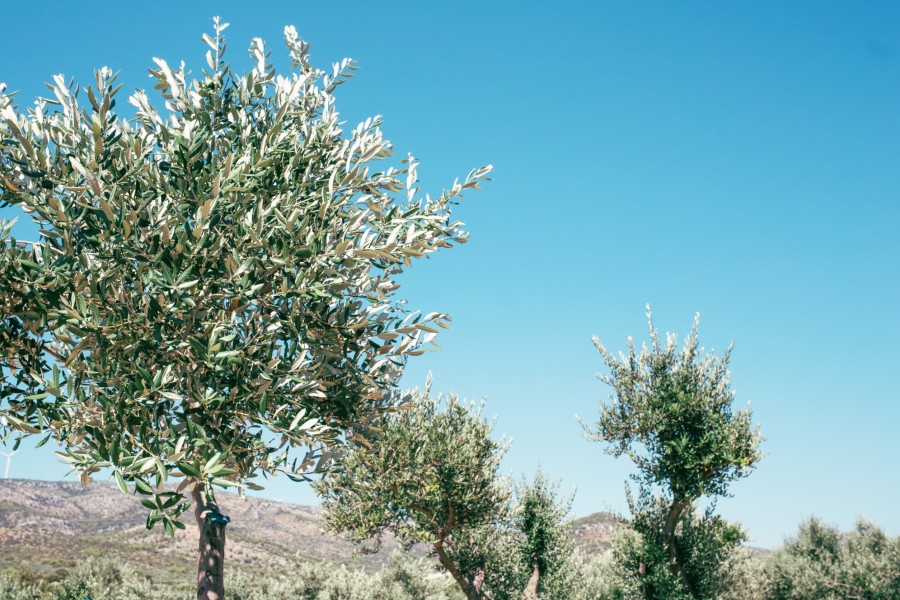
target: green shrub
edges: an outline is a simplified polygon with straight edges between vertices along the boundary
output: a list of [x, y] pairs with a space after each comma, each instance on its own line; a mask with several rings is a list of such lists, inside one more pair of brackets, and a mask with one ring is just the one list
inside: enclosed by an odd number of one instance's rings
[[54, 586], [50, 597], [54, 600], [84, 600], [88, 597], [92, 600], [141, 600], [149, 598], [156, 600], [185, 600], [190, 597], [173, 590], [155, 589], [150, 581], [129, 566], [113, 560], [89, 558], [76, 566], [73, 572]]
[[43, 596], [39, 586], [33, 583], [29, 583], [23, 580], [15, 574], [7, 572], [0, 573], [0, 598], [7, 600], [40, 600]]
[[766, 570], [767, 557], [763, 551], [742, 546], [738, 546], [727, 558], [721, 569], [722, 587], [718, 600], [763, 600], [769, 596], [770, 582]]
[[[396, 551], [382, 570], [369, 572], [325, 563], [298, 562], [293, 569], [278, 576], [255, 576], [236, 570], [226, 576], [229, 587], [228, 600], [457, 600], [461, 598], [455, 591], [448, 577], [437, 572], [434, 563], [408, 553]], [[53, 584], [11, 572], [0, 574], [0, 600], [146, 600], [189, 600], [195, 596], [189, 588], [175, 589], [155, 585], [130, 567], [108, 559], [89, 559], [77, 565], [75, 569], [60, 581]]]
[[854, 531], [842, 535], [837, 528], [827, 525], [814, 518], [802, 523], [796, 537], [787, 541], [784, 546], [772, 554], [767, 565], [767, 574], [772, 586], [767, 597], [772, 600], [833, 600], [849, 598], [864, 600], [900, 599], [900, 538], [889, 539], [877, 525], [862, 520], [858, 521]]
[[445, 594], [444, 589], [451, 583], [448, 578], [437, 574], [433, 563], [406, 553], [394, 552], [390, 557], [388, 563], [382, 570], [375, 572], [348, 569], [344, 566], [335, 568], [330, 565], [311, 563], [299, 563], [292, 572], [281, 577], [251, 577], [239, 571], [228, 578], [229, 599], [234, 600], [450, 600], [457, 597]]
[[628, 595], [626, 582], [618, 575], [610, 555], [590, 555], [580, 549], [576, 548], [567, 556], [560, 569], [553, 577], [548, 578], [547, 585], [541, 598], [548, 600], [629, 600], [637, 595]]

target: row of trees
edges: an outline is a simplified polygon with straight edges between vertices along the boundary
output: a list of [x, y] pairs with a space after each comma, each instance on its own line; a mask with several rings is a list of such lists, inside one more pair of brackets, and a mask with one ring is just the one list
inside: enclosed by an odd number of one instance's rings
[[[373, 539], [375, 550], [382, 535], [389, 531], [407, 543], [426, 543], [469, 600], [512, 598], [564, 598], [573, 596], [566, 561], [573, 553], [573, 543], [565, 524], [569, 503], [542, 474], [511, 489], [497, 473], [505, 447], [491, 438], [491, 426], [482, 418], [482, 407], [462, 404], [455, 396], [433, 398], [427, 390], [415, 394], [409, 409], [385, 416], [375, 446], [357, 446], [341, 461], [341, 469], [316, 485], [323, 501], [327, 526], [362, 543]], [[620, 539], [615, 549], [622, 585], [645, 599], [714, 598], [721, 590], [722, 566], [744, 538], [744, 531], [714, 514], [714, 502], [701, 514], [696, 513], [698, 501], [726, 495], [728, 483], [747, 474], [760, 458], [758, 430], [752, 427], [749, 410], [734, 411], [727, 366], [730, 354], [701, 356], [697, 336], [698, 320], [680, 348], [671, 334], [663, 345], [647, 308], [651, 343], [638, 351], [630, 340], [627, 353], [615, 357], [597, 340], [596, 345], [610, 372], [601, 378], [614, 389], [609, 401], [601, 404], [601, 416], [595, 426], [584, 426], [589, 438], [604, 443], [611, 455], [628, 455], [638, 468], [636, 489], [628, 496], [631, 535]]]
[[[719, 600], [878, 600], [900, 598], [900, 537], [891, 538], [875, 525], [861, 520], [852, 532], [842, 533], [813, 519], [802, 524], [797, 535], [786, 542], [784, 546], [768, 554], [743, 547], [734, 550], [719, 570], [718, 584], [709, 597]], [[435, 577], [433, 562], [397, 550], [380, 570], [370, 571], [337, 568], [323, 569], [321, 564], [299, 561], [281, 575], [251, 576], [239, 570], [229, 570], [227, 577], [229, 597], [235, 600], [457, 600], [465, 597], [447, 574]], [[152, 581], [146, 574], [110, 559], [88, 559], [69, 570], [57, 570], [51, 577], [53, 584], [34, 572], [0, 572], [0, 598], [7, 600], [128, 600], [151, 598], [158, 600], [186, 600], [195, 596], [190, 587]], [[638, 535], [625, 529], [614, 540], [613, 553], [589, 556], [576, 549], [566, 556], [547, 597], [568, 600], [620, 600], [641, 598], [641, 592], [625, 556]], [[514, 589], [508, 597], [497, 594], [493, 597], [522, 598]]]

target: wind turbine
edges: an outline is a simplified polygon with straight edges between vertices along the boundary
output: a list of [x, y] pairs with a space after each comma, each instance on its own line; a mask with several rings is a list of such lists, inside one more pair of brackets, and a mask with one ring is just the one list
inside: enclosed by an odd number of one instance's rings
[[4, 479], [8, 479], [10, 467], [12, 456], [16, 454], [19, 451], [17, 450], [10, 452], [4, 452], [0, 451], [0, 455], [1, 454], [7, 458], [5, 470]]

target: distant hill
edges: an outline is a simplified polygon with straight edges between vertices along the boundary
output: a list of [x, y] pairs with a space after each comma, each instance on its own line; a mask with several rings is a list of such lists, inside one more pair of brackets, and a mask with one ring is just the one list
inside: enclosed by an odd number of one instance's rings
[[579, 546], [589, 553], [600, 554], [610, 551], [613, 535], [625, 525], [621, 520], [611, 513], [600, 512], [576, 519], [572, 523], [572, 535]]
[[[145, 528], [146, 511], [137, 496], [123, 494], [113, 483], [96, 482], [85, 488], [80, 483], [21, 480], [1, 480], [0, 485], [0, 569], [33, 570], [48, 574], [69, 569], [88, 555], [114, 557], [136, 567], [156, 581], [190, 581], [196, 569], [198, 535], [192, 513], [183, 515], [187, 530], [176, 532], [175, 540], [165, 534], [160, 526], [149, 532]], [[296, 558], [352, 564], [364, 567], [378, 566], [396, 544], [388, 539], [379, 555], [354, 556], [354, 545], [338, 537], [322, 533], [318, 508], [220, 493], [218, 497], [223, 512], [233, 519], [227, 530], [226, 565], [251, 572], [270, 573], [287, 566]]]
[[[24, 480], [0, 480], [0, 570], [11, 568], [20, 572], [32, 570], [51, 577], [57, 571], [59, 576], [89, 555], [112, 557], [132, 565], [157, 582], [192, 580], [196, 567], [197, 530], [191, 513], [184, 514], [185, 531], [176, 531], [175, 540], [164, 534], [161, 527], [148, 532], [144, 527], [146, 512], [137, 496], [123, 494], [114, 484], [98, 481], [85, 488], [79, 483]], [[396, 544], [393, 539], [386, 539], [382, 551], [374, 555], [354, 555], [355, 546], [345, 539], [322, 532], [319, 508], [220, 493], [218, 497], [224, 514], [229, 516], [226, 564], [253, 573], [274, 573], [297, 559], [339, 563], [366, 568], [379, 567]], [[577, 542], [590, 552], [603, 552], [609, 549], [611, 534], [621, 525], [612, 515], [597, 513], [573, 522], [573, 534]]]

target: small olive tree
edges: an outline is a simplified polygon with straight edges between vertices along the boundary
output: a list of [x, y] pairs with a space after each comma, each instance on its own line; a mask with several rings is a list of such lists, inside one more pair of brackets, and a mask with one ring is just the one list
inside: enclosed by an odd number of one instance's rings
[[[631, 501], [633, 510], [650, 511], [637, 520], [656, 523], [655, 540], [662, 550], [661, 556], [640, 567], [643, 572], [665, 566], [690, 589], [690, 580], [684, 576], [685, 559], [678, 546], [678, 531], [684, 517], [692, 515], [694, 505], [700, 498], [726, 495], [729, 482], [747, 475], [761, 458], [759, 430], [751, 425], [750, 409], [732, 410], [735, 394], [730, 387], [728, 366], [731, 346], [721, 358], [710, 353], [702, 357], [697, 338], [699, 315], [679, 351], [675, 334], [668, 334], [663, 344], [647, 306], [647, 315], [651, 345], [638, 352], [630, 337], [627, 352], [614, 357], [595, 336], [594, 342], [610, 373], [598, 376], [615, 391], [608, 402], [601, 402], [600, 418], [595, 427], [586, 427], [587, 438], [607, 444], [606, 451], [614, 456], [627, 455], [638, 468], [637, 480], [642, 488], [640, 502]], [[661, 489], [663, 506], [657, 520], [656, 501], [648, 499], [650, 489]]]
[[560, 495], [557, 483], [538, 469], [533, 480], [523, 479], [515, 485], [505, 519], [496, 521], [490, 530], [490, 546], [485, 563], [485, 588], [491, 600], [520, 599], [533, 600], [540, 598], [569, 598], [578, 585], [574, 579], [580, 576], [575, 565], [570, 563], [574, 556], [575, 546], [571, 532], [570, 509], [574, 494]]
[[558, 489], [559, 484], [549, 479], [545, 474], [538, 470], [532, 482], [524, 481], [516, 488], [517, 507], [511, 522], [513, 530], [523, 534], [519, 554], [529, 578], [524, 593], [526, 600], [560, 597], [564, 595], [566, 582], [559, 582], [555, 580], [565, 569], [565, 564], [574, 551], [574, 541], [571, 536], [569, 515], [574, 495], [561, 496]]
[[322, 498], [326, 525], [331, 531], [348, 533], [356, 542], [375, 541], [363, 551], [377, 551], [383, 535], [388, 531], [407, 544], [426, 543], [469, 600], [486, 599], [485, 567], [498, 530], [497, 525], [507, 516], [509, 489], [497, 475], [505, 447], [491, 439], [491, 425], [482, 418], [480, 408], [463, 404], [454, 396], [433, 398], [426, 387], [425, 392], [414, 391], [414, 399], [407, 409], [387, 415], [370, 447], [360, 445], [342, 458], [339, 471], [328, 475], [315, 487]]
[[[276, 74], [261, 38], [249, 44], [253, 70], [239, 74], [224, 61], [226, 24], [216, 19], [213, 35], [205, 35], [207, 67], [198, 79], [158, 58], [150, 74], [166, 105], [160, 111], [143, 90], [132, 94], [133, 120], [118, 117], [116, 74], [104, 66], [83, 93], [59, 74], [49, 86], [52, 94], [22, 113], [6, 93], [0, 93], [0, 206], [18, 206], [40, 226], [40, 241], [15, 244], [3, 231], [2, 320], [3, 426], [24, 433], [46, 430], [62, 448], [61, 454], [84, 479], [106, 467], [122, 489], [143, 493], [148, 528], [159, 522], [172, 533], [191, 497], [201, 533], [198, 597], [222, 598], [226, 517], [220, 513], [212, 490], [217, 487], [259, 488], [259, 477], [282, 473], [298, 481], [321, 469], [346, 439], [365, 434], [371, 420], [396, 402], [394, 390], [407, 357], [421, 353], [449, 317], [409, 312], [394, 295], [397, 275], [419, 258], [468, 238], [450, 209], [462, 192], [485, 178], [491, 167], [480, 168], [436, 198], [418, 195], [415, 160], [378, 168], [393, 152], [374, 118], [344, 132], [335, 105], [334, 91], [356, 68], [348, 59], [326, 72], [311, 66], [307, 45], [290, 26], [284, 32], [293, 70], [286, 76]], [[176, 490], [163, 484], [180, 480]]]

